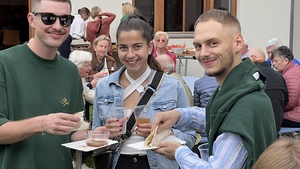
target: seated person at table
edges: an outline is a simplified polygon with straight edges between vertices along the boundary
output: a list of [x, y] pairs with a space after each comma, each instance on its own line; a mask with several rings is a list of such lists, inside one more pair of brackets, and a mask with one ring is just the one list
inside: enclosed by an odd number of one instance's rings
[[208, 103], [209, 100], [211, 96], [217, 87], [218, 85], [216, 81], [215, 77], [209, 76], [205, 73], [204, 72], [204, 76], [197, 80], [194, 85], [194, 94], [193, 98], [194, 102], [194, 105], [200, 107], [205, 108]]
[[281, 46], [274, 50], [271, 55], [272, 64], [273, 64], [275, 70], [282, 74], [282, 75], [285, 80], [288, 91], [288, 103], [285, 105], [284, 110], [284, 120], [282, 124], [283, 127], [300, 127], [300, 88], [299, 84], [300, 80], [300, 67], [296, 64], [293, 62], [294, 56], [291, 50], [286, 46]]
[[[266, 45], [266, 49], [268, 57], [267, 62], [273, 69], [273, 65], [271, 59], [272, 51], [276, 49], [281, 46], [284, 46], [284, 42], [282, 41], [278, 38], [273, 38], [269, 40]], [[300, 67], [300, 63], [295, 57], [293, 60], [295, 64], [299, 65]]]
[[284, 119], [284, 107], [288, 101], [288, 92], [286, 84], [284, 79], [281, 74], [277, 72], [272, 68], [270, 66], [266, 61], [266, 57], [263, 51], [259, 48], [253, 48], [248, 51], [247, 56], [249, 58], [250, 58], [261, 72], [263, 74], [266, 76], [266, 84], [265, 91], [271, 100], [275, 118], [276, 128], [277, 132], [280, 130], [282, 123]]
[[[89, 103], [93, 104], [94, 100], [95, 91], [90, 89], [87, 85], [85, 78], [87, 77], [91, 69], [91, 65], [92, 55], [91, 53], [86, 51], [75, 50], [71, 52], [69, 59], [71, 61], [77, 66], [80, 76], [82, 80], [83, 90], [83, 94], [84, 100], [89, 102]], [[98, 81], [98, 79], [94, 79], [90, 84], [92, 85], [92, 87], [93, 89], [96, 85]]]
[[189, 100], [190, 106], [193, 106], [193, 97], [189, 87], [186, 83], [184, 79], [178, 74], [174, 72], [174, 64], [172, 58], [165, 54], [161, 54], [163, 55], [158, 55], [155, 59], [157, 60], [161, 67], [163, 71], [169, 75], [170, 75], [180, 80], [182, 83], [184, 87]]
[[168, 51], [167, 48], [168, 43], [169, 39], [168, 34], [165, 32], [159, 31], [155, 33], [154, 38], [154, 42], [155, 46], [153, 52], [153, 56], [155, 57], [162, 54], [166, 54], [170, 57], [171, 57], [174, 63], [174, 72], [176, 72], [176, 56], [175, 54]]
[[94, 40], [93, 47], [94, 45], [93, 51], [94, 49], [92, 60], [92, 70], [90, 71], [88, 81], [90, 81], [93, 79], [99, 79], [112, 73], [111, 70], [117, 70], [116, 62], [114, 58], [108, 54], [108, 50], [109, 50], [111, 45], [111, 41], [109, 37], [105, 35], [101, 35]]

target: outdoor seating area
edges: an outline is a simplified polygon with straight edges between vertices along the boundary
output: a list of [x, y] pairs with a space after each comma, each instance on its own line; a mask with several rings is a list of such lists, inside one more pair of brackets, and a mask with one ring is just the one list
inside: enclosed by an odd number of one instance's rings
[[[187, 1], [161, 0], [101, 1], [84, 0], [80, 1], [24, 0], [2, 0], [0, 6], [0, 48], [0, 169], [141, 169], [201, 169], [206, 168], [225, 169], [300, 169], [300, 40], [298, 30], [300, 30], [300, 1], [261, 1], [217, 0]], [[272, 3], [272, 9], [265, 7]]]

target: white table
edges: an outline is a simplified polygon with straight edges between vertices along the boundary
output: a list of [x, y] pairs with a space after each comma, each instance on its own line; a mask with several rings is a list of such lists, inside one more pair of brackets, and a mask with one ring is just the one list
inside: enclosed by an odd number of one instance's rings
[[[179, 60], [178, 72], [177, 73], [181, 75], [184, 76], [188, 75], [187, 74], [188, 59], [189, 60], [194, 60], [197, 58], [193, 55], [195, 54], [176, 54], [176, 59]], [[181, 67], [183, 66], [185, 68], [184, 73], [183, 75], [181, 73]], [[184, 59], [184, 63], [183, 61]]]
[[278, 134], [283, 134], [293, 132], [299, 132], [300, 130], [300, 128], [285, 127], [281, 127], [280, 132], [279, 130]]
[[95, 147], [87, 146], [86, 144], [86, 140], [83, 140], [74, 142], [66, 143], [61, 145], [64, 146], [68, 148], [75, 149], [76, 151], [76, 164], [75, 169], [81, 169], [82, 167], [82, 152], [87, 152], [92, 151], [108, 146], [112, 145], [117, 143], [117, 141], [113, 140], [108, 140], [108, 144], [104, 146], [99, 147]]

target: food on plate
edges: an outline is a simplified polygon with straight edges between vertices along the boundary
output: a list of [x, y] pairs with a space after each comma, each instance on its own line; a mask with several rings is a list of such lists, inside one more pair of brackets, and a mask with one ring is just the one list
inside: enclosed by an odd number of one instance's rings
[[186, 48], [186, 43], [184, 41], [183, 45], [179, 44], [174, 45], [173, 43], [171, 46], [171, 48]]
[[174, 48], [181, 48], [185, 49], [186, 48], [186, 44], [184, 41], [183, 45], [179, 44], [172, 44], [171, 46], [167, 46], [166, 49], [170, 51]]
[[151, 134], [145, 139], [144, 144], [145, 147], [151, 147], [153, 146], [158, 142], [162, 140], [172, 134], [172, 132], [170, 128], [164, 130], [158, 134], [157, 133], [158, 125], [155, 130], [151, 132]]
[[108, 140], [106, 139], [98, 139], [92, 138], [94, 139], [86, 140], [86, 142], [87, 146], [98, 147], [105, 145], [109, 144], [108, 143]]
[[84, 111], [79, 111], [81, 112], [74, 113], [74, 115], [80, 117], [80, 127], [74, 130], [84, 130], [91, 129], [91, 123], [87, 121], [84, 120]]

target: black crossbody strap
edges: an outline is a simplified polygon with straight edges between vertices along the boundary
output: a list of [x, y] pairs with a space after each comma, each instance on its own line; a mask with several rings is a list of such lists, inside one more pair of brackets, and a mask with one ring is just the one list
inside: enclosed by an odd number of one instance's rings
[[[156, 91], [157, 91], [161, 83], [163, 78], [164, 78], [164, 72], [156, 71], [155, 72], [153, 76], [150, 84], [145, 87], [147, 87], [145, 92], [143, 93], [142, 97], [137, 105], [145, 105], [149, 104]], [[132, 132], [136, 122], [135, 120], [134, 113], [131, 113], [131, 114], [127, 123], [126, 130], [127, 128], [126, 135], [125, 133], [122, 137], [124, 138], [129, 138]]]

